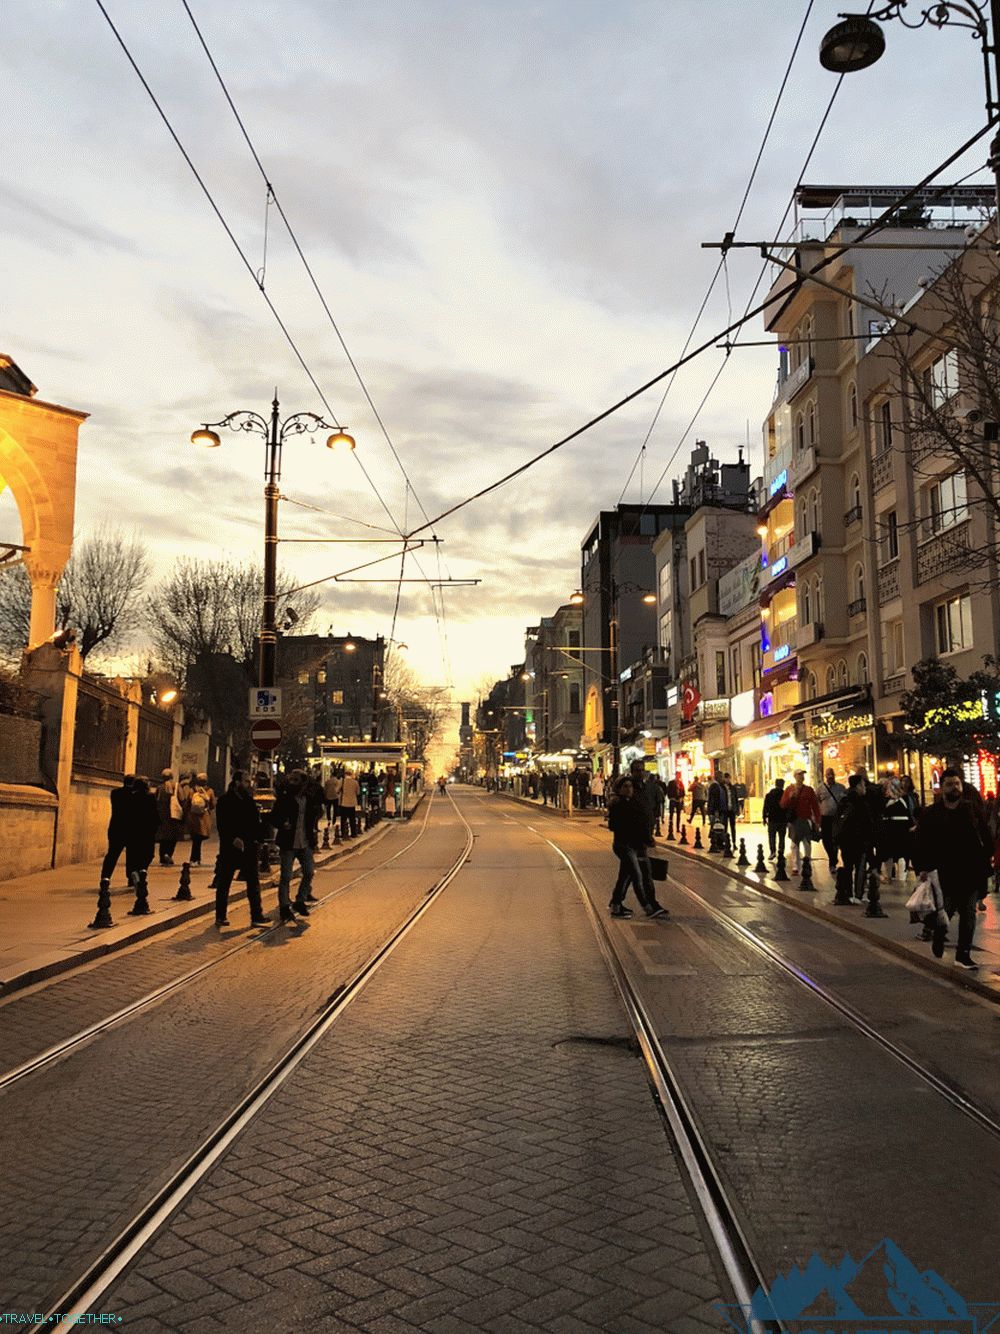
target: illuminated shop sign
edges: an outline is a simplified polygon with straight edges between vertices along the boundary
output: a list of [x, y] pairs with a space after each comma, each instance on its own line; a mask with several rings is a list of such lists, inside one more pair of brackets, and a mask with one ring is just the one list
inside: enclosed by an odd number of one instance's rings
[[770, 484], [769, 489], [769, 496], [773, 497], [779, 490], [787, 485], [788, 477], [787, 468], [780, 471]]
[[771, 568], [771, 579], [778, 578], [787, 568], [788, 564], [787, 556], [781, 556], [774, 564]]
[[788, 657], [791, 651], [791, 644], [785, 644], [778, 647], [774, 650], [773, 659], [776, 664]]
[[808, 737], [813, 740], [822, 740], [872, 728], [875, 724], [872, 712], [841, 715], [824, 714], [808, 719]]

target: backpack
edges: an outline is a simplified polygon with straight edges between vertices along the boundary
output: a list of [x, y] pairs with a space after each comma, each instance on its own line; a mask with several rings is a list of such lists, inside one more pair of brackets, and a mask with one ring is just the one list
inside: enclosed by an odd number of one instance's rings
[[207, 806], [207, 801], [200, 791], [196, 791], [191, 794], [190, 801], [190, 808], [193, 813], [200, 814], [206, 810]]

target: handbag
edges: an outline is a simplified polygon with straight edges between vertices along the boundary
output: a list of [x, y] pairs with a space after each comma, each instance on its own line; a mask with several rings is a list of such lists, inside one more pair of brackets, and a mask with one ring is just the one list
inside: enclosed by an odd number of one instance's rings
[[649, 857], [651, 879], [655, 881], [666, 881], [668, 872], [668, 860], [664, 858]]

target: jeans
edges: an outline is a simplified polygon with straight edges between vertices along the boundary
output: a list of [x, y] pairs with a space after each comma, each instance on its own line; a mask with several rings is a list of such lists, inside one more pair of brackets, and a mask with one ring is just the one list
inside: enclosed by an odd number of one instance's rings
[[958, 914], [958, 936], [956, 950], [958, 955], [968, 954], [972, 947], [977, 915], [977, 891], [964, 888], [957, 891], [943, 888], [944, 906], [949, 919]]
[[287, 908], [290, 903], [290, 886], [294, 860], [298, 859], [302, 872], [296, 900], [301, 904], [308, 899], [312, 886], [314, 871], [314, 859], [312, 850], [307, 847], [280, 851], [280, 873], [278, 893], [279, 907]]
[[205, 840], [203, 835], [192, 834], [191, 839], [191, 849], [190, 862], [194, 865], [200, 865], [201, 855], [201, 849]]
[[341, 805], [339, 810], [341, 825], [341, 834], [343, 839], [351, 836], [356, 836], [361, 832], [357, 807], [349, 807]]
[[699, 800], [692, 800], [692, 806], [689, 824], [693, 824], [696, 814], [700, 811], [702, 818], [702, 822], [703, 828], [707, 821], [707, 808], [705, 799]]
[[770, 857], [774, 857], [779, 853], [784, 854], [787, 829], [787, 824], [783, 822], [768, 821], [767, 826]]
[[159, 859], [161, 864], [172, 858], [178, 841], [176, 837], [159, 841]]
[[123, 851], [126, 859], [126, 877], [130, 880], [133, 872], [146, 872], [153, 857], [155, 845], [147, 839], [126, 839], [119, 835], [109, 838], [108, 849], [103, 861], [100, 875], [101, 879], [110, 879]]
[[249, 843], [242, 852], [230, 847], [220, 851], [216, 881], [216, 922], [224, 920], [227, 915], [230, 886], [237, 869], [241, 870], [245, 884], [252, 921], [262, 918], [262, 905], [258, 866], [258, 851], [256, 843]]
[[675, 829], [679, 832], [683, 814], [683, 803], [679, 800], [670, 800], [668, 810], [668, 827], [670, 832], [673, 833]]
[[611, 901], [612, 907], [619, 906], [623, 901], [629, 884], [631, 883], [641, 907], [648, 912], [656, 905], [655, 894], [653, 887], [649, 858], [636, 849], [623, 846], [613, 846], [613, 850], [619, 859], [620, 865], [618, 879], [614, 888]]

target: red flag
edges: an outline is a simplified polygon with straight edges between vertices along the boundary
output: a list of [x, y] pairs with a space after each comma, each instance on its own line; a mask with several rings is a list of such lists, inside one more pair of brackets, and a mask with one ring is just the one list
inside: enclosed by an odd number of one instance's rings
[[690, 684], [685, 686], [682, 697], [682, 717], [685, 722], [690, 722], [701, 700], [700, 693], [694, 685]]

